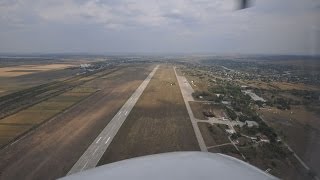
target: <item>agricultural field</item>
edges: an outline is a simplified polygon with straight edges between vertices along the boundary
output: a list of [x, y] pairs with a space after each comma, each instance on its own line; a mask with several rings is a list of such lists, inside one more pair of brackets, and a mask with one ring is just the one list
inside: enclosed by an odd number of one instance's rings
[[145, 155], [176, 151], [186, 151], [199, 150], [199, 148], [184, 101], [172, 66], [162, 65], [157, 71], [129, 115], [100, 161], [99, 165], [121, 160]]

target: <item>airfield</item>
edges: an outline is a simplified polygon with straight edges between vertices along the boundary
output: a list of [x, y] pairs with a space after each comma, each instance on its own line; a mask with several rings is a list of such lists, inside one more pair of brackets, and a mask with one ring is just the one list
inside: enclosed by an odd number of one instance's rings
[[[132, 94], [153, 69], [154, 65], [145, 65], [139, 64], [134, 67], [130, 66], [116, 66], [97, 73], [106, 74], [93, 79], [81, 85], [52, 98], [43, 101], [39, 104], [33, 105], [15, 114], [4, 118], [5, 123], [1, 124], [4, 128], [8, 128], [9, 133], [2, 132], [1, 136], [3, 145], [0, 154], [2, 161], [0, 162], [1, 176], [7, 179], [55, 179], [59, 177], [65, 176], [68, 172], [89, 146]], [[15, 127], [25, 127], [25, 122], [28, 122], [28, 127], [24, 129]], [[40, 111], [48, 114], [38, 116]], [[55, 113], [54, 115], [50, 109], [54, 109]], [[86, 90], [85, 96], [81, 93]], [[90, 92], [86, 91], [90, 88]], [[77, 97], [81, 97], [80, 101]], [[28, 112], [28, 116], [24, 115]]]
[[[2, 80], [14, 84], [19, 80], [27, 76], [35, 76], [39, 73], [43, 77], [47, 72], [49, 77], [55, 71], [71, 71], [78, 73], [75, 75], [60, 77], [51, 76], [56, 80], [46, 83], [40, 81], [34, 86], [29, 88], [17, 87], [13, 89], [6, 89], [7, 93], [0, 97], [3, 108], [1, 112], [0, 132], [0, 142], [2, 147], [0, 151], [1, 163], [0, 161], [1, 178], [8, 179], [54, 179], [95, 167], [95, 166], [135, 157], [159, 153], [178, 151], [201, 151], [179, 86], [173, 66], [165, 64], [150, 64], [136, 63], [132, 64], [118, 64], [83, 74], [74, 70], [74, 66], [64, 65], [50, 66], [58, 69], [46, 69], [47, 65], [38, 65], [2, 68], [7, 70], [3, 72]], [[10, 69], [20, 69], [30, 67], [33, 71], [24, 69], [13, 75]], [[35, 72], [36, 67], [41, 70]]]
[[[245, 146], [268, 146], [268, 143], [250, 141], [251, 136], [242, 135], [241, 139], [233, 139], [232, 133], [237, 134], [244, 133], [241, 127], [245, 124], [237, 119], [232, 119], [228, 112], [225, 104], [198, 97], [194, 94], [207, 88], [203, 78], [187, 74], [194, 70], [178, 63], [159, 61], [117, 61], [58, 61], [55, 66], [53, 62], [28, 65], [12, 65], [0, 67], [0, 81], [6, 85], [1, 86], [0, 99], [0, 179], [55, 179], [103, 165], [131, 158], [161, 153], [180, 151], [200, 151], [227, 154], [243, 161], [247, 161], [263, 170], [268, 170], [272, 158], [278, 156], [277, 152], [271, 154], [266, 148], [256, 152], [257, 157], [253, 158], [253, 149]], [[309, 178], [306, 172], [295, 158], [289, 155], [286, 161], [277, 162], [279, 167], [271, 172], [279, 177], [284, 177], [288, 173], [291, 177], [302, 178]], [[280, 153], [290, 154], [286, 147], [281, 146]], [[270, 154], [267, 162], [264, 158], [259, 159], [260, 154]], [[286, 163], [292, 163], [294, 167], [286, 168]], [[245, 145], [240, 144], [239, 140], [245, 141]]]

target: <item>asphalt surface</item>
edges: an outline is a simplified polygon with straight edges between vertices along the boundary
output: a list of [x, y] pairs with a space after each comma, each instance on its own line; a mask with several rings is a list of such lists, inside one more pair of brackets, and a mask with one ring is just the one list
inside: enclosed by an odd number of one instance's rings
[[195, 91], [193, 89], [187, 80], [184, 76], [179, 76], [177, 75], [175, 67], [174, 68], [175, 74], [177, 78], [182, 95], [187, 109], [188, 113], [190, 117], [195, 134], [200, 147], [201, 151], [207, 152], [208, 151], [201, 133], [199, 128], [197, 124], [197, 120], [194, 116], [190, 106], [189, 103], [189, 101], [193, 101], [192, 93]]
[[80, 158], [74, 165], [67, 175], [73, 174], [79, 172], [92, 168], [96, 167], [96, 166], [108, 147], [117, 133], [121, 126], [124, 122], [132, 109], [145, 89], [155, 73], [159, 66], [156, 66], [153, 70], [148, 76], [141, 84], [127, 101], [109, 123], [102, 131], [94, 141]]

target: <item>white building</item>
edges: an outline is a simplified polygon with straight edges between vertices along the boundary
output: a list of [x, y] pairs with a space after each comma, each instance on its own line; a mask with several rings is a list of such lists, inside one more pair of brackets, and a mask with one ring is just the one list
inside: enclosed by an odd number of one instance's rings
[[245, 123], [247, 126], [251, 128], [252, 127], [259, 127], [259, 124], [255, 121], [245, 121]]
[[243, 90], [242, 92], [247, 95], [248, 95], [255, 101], [259, 101], [266, 102], [266, 100], [261, 97], [257, 95], [253, 92], [250, 90]]
[[87, 68], [91, 66], [91, 64], [80, 64], [80, 68]]
[[226, 129], [225, 131], [230, 134], [232, 134], [237, 133], [232, 129]]

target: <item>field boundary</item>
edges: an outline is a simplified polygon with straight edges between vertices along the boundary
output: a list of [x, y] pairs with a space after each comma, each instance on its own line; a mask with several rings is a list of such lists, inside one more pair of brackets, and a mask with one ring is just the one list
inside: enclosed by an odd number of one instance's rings
[[83, 98], [77, 102], [68, 107], [64, 110], [50, 118], [47, 119], [41, 122], [40, 123], [33, 126], [28, 130], [22, 133], [14, 138], [6, 144], [0, 147], [0, 151], [7, 148], [8, 147], [16, 143], [22, 139], [33, 133], [36, 129], [40, 128], [47, 123], [56, 119], [63, 115], [80, 104], [83, 101], [89, 98], [94, 95], [100, 91], [96, 91], [90, 94], [90, 95]]

